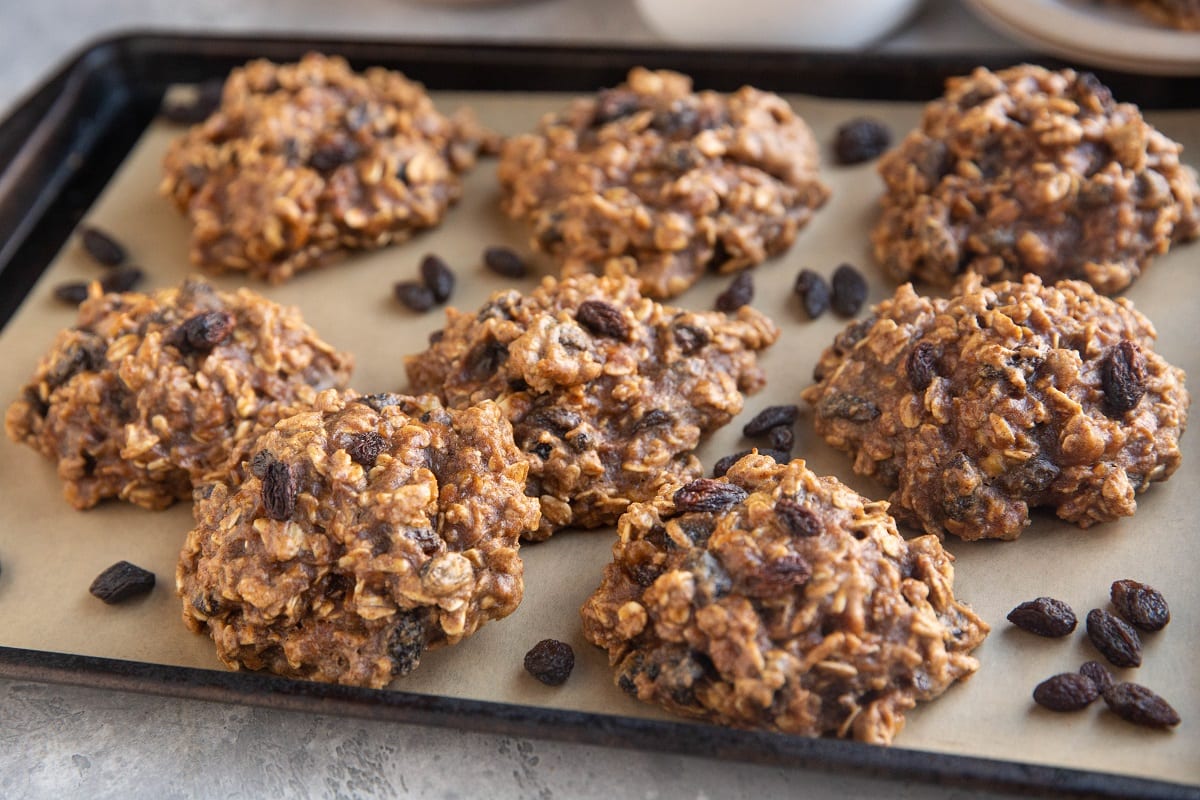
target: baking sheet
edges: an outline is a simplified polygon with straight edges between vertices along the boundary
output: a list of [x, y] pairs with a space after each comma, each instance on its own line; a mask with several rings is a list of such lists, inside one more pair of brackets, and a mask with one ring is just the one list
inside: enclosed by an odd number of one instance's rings
[[[1191, 531], [1197, 467], [1194, 429], [1183, 437], [1184, 464], [1171, 481], [1141, 495], [1137, 517], [1083, 531], [1041, 515], [1016, 543], [946, 543], [958, 559], [956, 589], [994, 628], [978, 652], [983, 665], [976, 677], [913, 711], [896, 743], [902, 747], [1200, 784], [1200, 690], [1190, 656], [1200, 650], [1200, 589], [1191, 575], [1200, 563], [1200, 546]], [[187, 504], [155, 513], [114, 502], [80, 513], [66, 506], [51, 462], [4, 439], [0, 454], [0, 645], [190, 667], [221, 669], [208, 638], [185, 630], [173, 588], [175, 559], [191, 521]], [[630, 699], [613, 685], [604, 654], [582, 639], [577, 609], [598, 583], [612, 543], [612, 531], [566, 532], [543, 544], [526, 546], [526, 599], [517, 612], [453, 648], [427, 653], [417, 671], [392, 686], [409, 692], [638, 717], [667, 718], [660, 711]], [[505, 243], [527, 252], [525, 230], [498, 212], [494, 162], [485, 160], [468, 179], [463, 201], [440, 228], [401, 246], [351, 259], [277, 287], [250, 285], [277, 302], [297, 305], [321, 335], [358, 358], [353, 386], [364, 393], [404, 388], [403, 355], [423, 349], [428, 333], [443, 324], [440, 312], [413, 315], [391, 300], [392, 282], [414, 277], [423, 254], [436, 251], [452, 265], [460, 278], [452, 303], [470, 309], [509, 283], [479, 266], [483, 247]], [[1067, 640], [1045, 640], [1011, 629], [1003, 617], [1018, 602], [1048, 593], [1072, 604], [1081, 620], [1090, 608], [1106, 606], [1109, 583], [1129, 576], [1159, 587], [1173, 606], [1173, 621], [1165, 631], [1145, 637], [1145, 665], [1117, 674], [1150, 686], [1171, 701], [1185, 721], [1168, 734], [1135, 728], [1094, 707], [1076, 715], [1051, 714], [1028, 699], [1038, 681], [1098, 656], [1080, 632]], [[859, 264], [871, 282], [871, 303], [890, 295], [892, 287], [870, 260], [867, 238], [880, 185], [870, 164], [846, 168], [825, 164], [824, 175], [834, 196], [787, 253], [757, 269], [755, 306], [777, 319], [785, 335], [763, 358], [770, 385], [748, 401], [741, 417], [706, 443], [698, 454], [709, 467], [718, 457], [750, 445], [739, 438], [740, 426], [765, 405], [796, 402], [818, 355], [844, 323], [831, 315], [810, 323], [791, 294], [791, 283], [802, 266], [828, 274], [843, 260]], [[187, 223], [156, 194], [162, 154], [178, 129], [155, 123], [136, 146], [86, 219], [120, 237], [149, 275], [148, 287], [170, 286], [192, 272], [186, 260]], [[0, 400], [13, 399], [59, 328], [73, 324], [75, 314], [51, 298], [56, 283], [99, 275], [76, 241], [69, 241], [0, 337]], [[1200, 352], [1194, 346], [1200, 290], [1200, 246], [1193, 244], [1160, 259], [1127, 294], [1160, 329], [1159, 353], [1193, 375], [1200, 375]], [[520, 132], [568, 99], [562, 95], [441, 93], [433, 95], [443, 110], [466, 102], [501, 132]], [[845, 119], [865, 112], [884, 118], [899, 136], [918, 120], [920, 105], [790, 97], [824, 143]], [[160, 584], [150, 596], [120, 606], [108, 607], [86, 593], [94, 575], [121, 558], [155, 571]], [[570, 641], [577, 653], [576, 670], [565, 687], [543, 687], [520, 669], [525, 650], [547, 636]], [[821, 474], [834, 473], [870, 497], [886, 497], [885, 488], [851, 474], [849, 458], [825, 447], [801, 418], [794, 452]], [[1183, 142], [1190, 163], [1200, 163], [1200, 111], [1148, 114], [1167, 134]], [[730, 279], [708, 277], [674, 304], [706, 309]], [[241, 284], [237, 276], [213, 279], [223, 289]], [[537, 280], [532, 277], [514, 284], [528, 290]]]

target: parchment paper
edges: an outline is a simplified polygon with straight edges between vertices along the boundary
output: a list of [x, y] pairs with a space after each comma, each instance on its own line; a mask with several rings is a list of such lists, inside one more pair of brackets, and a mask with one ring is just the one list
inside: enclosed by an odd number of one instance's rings
[[[958, 558], [955, 588], [994, 628], [977, 653], [984, 666], [974, 678], [910, 713], [896, 744], [910, 748], [1054, 765], [1200, 784], [1200, 688], [1195, 660], [1200, 650], [1200, 543], [1195, 524], [1200, 457], [1195, 424], [1184, 438], [1185, 463], [1172, 479], [1140, 496], [1137, 517], [1083, 531], [1044, 514], [1014, 543], [945, 543]], [[113, 501], [84, 513], [66, 506], [52, 463], [4, 438], [0, 453], [0, 645], [222, 670], [209, 639], [186, 631], [174, 591], [174, 564], [191, 521], [188, 503], [156, 513]], [[577, 611], [611, 555], [612, 531], [566, 532], [543, 544], [525, 547], [526, 597], [518, 611], [455, 647], [427, 653], [417, 671], [392, 686], [406, 691], [642, 717], [664, 716], [615, 688], [604, 654], [583, 640]], [[250, 284], [274, 301], [297, 305], [323, 338], [357, 355], [353, 387], [365, 392], [404, 389], [403, 355], [423, 349], [428, 333], [442, 325], [441, 311], [420, 315], [402, 309], [390, 296], [393, 281], [414, 278], [423, 253], [437, 252], [455, 268], [459, 281], [451, 303], [472, 309], [507, 282], [479, 266], [483, 247], [503, 243], [528, 253], [526, 231], [500, 214], [494, 162], [485, 160], [469, 179], [463, 200], [440, 228], [402, 246], [352, 258], [279, 287]], [[794, 276], [804, 266], [828, 275], [843, 260], [860, 265], [871, 283], [871, 303], [889, 296], [893, 287], [871, 260], [867, 239], [881, 185], [871, 164], [837, 168], [827, 156], [823, 174], [834, 196], [786, 254], [757, 268], [755, 306], [777, 319], [785, 334], [764, 359], [769, 387], [747, 401], [745, 412], [699, 451], [705, 465], [749, 444], [740, 439], [740, 426], [765, 405], [797, 402], [818, 355], [845, 323], [831, 314], [810, 323], [790, 291]], [[1082, 622], [1089, 608], [1107, 607], [1110, 582], [1129, 577], [1150, 583], [1167, 595], [1174, 619], [1164, 631], [1144, 636], [1145, 658], [1141, 669], [1116, 671], [1120, 678], [1145, 683], [1167, 698], [1183, 716], [1183, 724], [1168, 734], [1142, 729], [1118, 720], [1099, 703], [1078, 714], [1055, 714], [1034, 706], [1029, 695], [1040, 681], [1098, 656], [1081, 631], [1064, 640], [1042, 639], [1012, 628], [1003, 617], [1019, 602], [1046, 594], [1070, 602]], [[187, 274], [188, 223], [157, 195], [161, 157], [177, 129], [157, 124], [147, 131], [86, 219], [118, 235], [149, 274], [148, 287], [174, 285]], [[1127, 294], [1159, 327], [1159, 353], [1199, 377], [1200, 244], [1192, 244], [1159, 259]], [[0, 337], [0, 400], [11, 403], [59, 328], [73, 324], [75, 314], [51, 298], [56, 283], [100, 275], [75, 240], [65, 246]], [[443, 110], [469, 102], [484, 121], [509, 134], [526, 130], [544, 113], [567, 102], [563, 95], [435, 94]], [[919, 119], [919, 105], [790, 98], [826, 145], [835, 127], [853, 115], [869, 113], [887, 120], [898, 139]], [[159, 584], [149, 596], [120, 606], [105, 606], [86, 591], [96, 574], [122, 558], [155, 571]], [[522, 671], [525, 650], [546, 636], [571, 642], [578, 656], [574, 674], [562, 688], [544, 687]], [[852, 474], [849, 458], [824, 446], [805, 417], [797, 423], [796, 452], [820, 474], [834, 473], [869, 497], [887, 497], [886, 488]], [[1200, 112], [1148, 115], [1169, 135], [1185, 143], [1185, 159], [1200, 164]], [[674, 303], [706, 309], [730, 279], [710, 276]], [[232, 289], [242, 279], [225, 277], [214, 283]], [[516, 285], [532, 288], [533, 276]]]

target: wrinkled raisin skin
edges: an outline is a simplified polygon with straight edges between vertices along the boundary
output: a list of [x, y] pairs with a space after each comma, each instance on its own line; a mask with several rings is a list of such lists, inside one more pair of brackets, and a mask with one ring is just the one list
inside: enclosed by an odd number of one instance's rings
[[73, 306], [77, 306], [88, 298], [88, 285], [84, 282], [73, 281], [62, 283], [56, 286], [53, 291], [53, 295], [58, 302]]
[[115, 604], [136, 596], [142, 595], [151, 591], [155, 584], [155, 577], [153, 573], [126, 561], [120, 561], [107, 568], [94, 579], [89, 589], [90, 593], [107, 604]]
[[1109, 349], [1105, 355], [1101, 364], [1101, 382], [1105, 397], [1104, 408], [1107, 414], [1114, 417], [1122, 415], [1136, 407], [1140, 402], [1146, 391], [1146, 361], [1137, 344], [1126, 339]]
[[738, 503], [746, 498], [747, 492], [739, 486], [721, 481], [701, 478], [691, 482], [682, 487], [675, 492], [673, 498], [677, 513], [699, 512], [716, 512]]
[[1170, 621], [1170, 613], [1168, 605], [1162, 594], [1152, 587], [1134, 580], [1125, 579], [1113, 582], [1110, 592], [1112, 603], [1122, 617], [1141, 630], [1153, 632], [1163, 629]]
[[417, 611], [397, 615], [396, 624], [389, 635], [388, 644], [388, 654], [392, 661], [395, 674], [401, 676], [409, 674], [418, 666], [425, 647], [425, 623]]
[[835, 135], [834, 150], [836, 161], [842, 165], [850, 165], [864, 162], [877, 158], [891, 145], [891, 132], [880, 120], [863, 117], [853, 119], [838, 127]]
[[569, 644], [553, 639], [543, 639], [527, 652], [524, 658], [524, 669], [543, 684], [550, 686], [561, 686], [569, 677], [574, 667], [575, 657], [573, 650]]
[[422, 259], [419, 269], [423, 283], [431, 292], [437, 303], [443, 303], [447, 301], [453, 292], [456, 281], [454, 273], [443, 259], [435, 254], [428, 254]]
[[810, 565], [800, 554], [789, 553], [763, 563], [760, 571], [749, 579], [745, 588], [748, 595], [758, 597], [776, 597], [808, 582], [812, 574]]
[[807, 538], [819, 535], [823, 527], [817, 514], [797, 501], [791, 498], [782, 498], [776, 504], [775, 512], [784, 527], [791, 535]]
[[484, 265], [492, 271], [502, 276], [512, 278], [522, 278], [527, 274], [528, 268], [524, 260], [514, 251], [505, 247], [493, 246], [485, 249], [483, 256]]
[[354, 435], [346, 448], [347, 453], [353, 461], [368, 469], [374, 466], [379, 455], [383, 450], [386, 444], [384, 438], [377, 431], [366, 431]]
[[830, 306], [831, 298], [831, 290], [827, 281], [819, 274], [812, 270], [803, 269], [798, 273], [794, 286], [794, 292], [798, 295], [805, 310], [810, 319], [816, 319], [826, 312]]
[[849, 264], [842, 264], [834, 271], [831, 281], [832, 290], [831, 305], [835, 312], [842, 316], [851, 317], [858, 313], [865, 303], [868, 293], [868, 287], [865, 279], [855, 267]]
[[1147, 727], [1163, 729], [1178, 725], [1181, 719], [1177, 711], [1164, 699], [1148, 688], [1135, 683], [1118, 683], [1103, 694], [1104, 699], [1109, 708], [1119, 716], [1129, 722]]
[[1066, 636], [1075, 630], [1077, 625], [1077, 618], [1070, 606], [1064, 602], [1050, 597], [1039, 597], [1034, 600], [1021, 603], [1006, 616], [1008, 620], [1022, 630], [1044, 637], [1055, 638]]
[[743, 435], [747, 437], [756, 437], [767, 433], [778, 426], [793, 426], [799, 412], [798, 405], [777, 405], [766, 407], [752, 418], [743, 428]]
[[82, 245], [89, 256], [99, 264], [106, 267], [116, 267], [125, 263], [128, 259], [128, 253], [125, 247], [105, 231], [95, 227], [87, 227], [82, 229], [80, 234]]
[[274, 461], [267, 466], [262, 482], [262, 500], [267, 517], [276, 521], [287, 521], [294, 512], [298, 488], [295, 476], [288, 464], [278, 461]]
[[785, 425], [781, 425], [773, 428], [768, 432], [768, 442], [773, 450], [790, 453], [795, 443], [795, 435], [791, 426]]
[[172, 337], [172, 343], [185, 353], [208, 353], [225, 341], [236, 326], [236, 316], [226, 311], [211, 311], [194, 315], [182, 322]]
[[724, 291], [716, 297], [715, 306], [716, 310], [728, 313], [736, 312], [740, 308], [748, 304], [753, 300], [754, 292], [753, 278], [749, 272], [743, 271], [738, 274]]
[[829, 394], [821, 400], [817, 409], [821, 417], [843, 419], [854, 422], [868, 422], [880, 416], [880, 410], [874, 402], [858, 396], [842, 393]]
[[913, 349], [907, 358], [906, 367], [910, 386], [915, 393], [923, 393], [937, 375], [937, 357], [936, 350], [933, 345], [927, 342], [920, 342]]
[[1102, 655], [1112, 664], [1119, 667], [1136, 667], [1142, 664], [1142, 649], [1140, 639], [1135, 629], [1128, 624], [1103, 609], [1092, 609], [1085, 618], [1088, 638]]
[[1106, 667], [1097, 661], [1089, 661], [1081, 665], [1079, 672], [1093, 682], [1097, 687], [1100, 693], [1104, 694], [1115, 685], [1114, 679]]
[[1034, 689], [1033, 698], [1036, 703], [1050, 710], [1062, 712], [1080, 710], [1091, 704], [1100, 694], [1099, 687], [1090, 679], [1081, 673], [1061, 673], [1042, 682]]
[[713, 473], [714, 478], [723, 477], [732, 466], [746, 456], [754, 451], [750, 449], [746, 449], [725, 456], [720, 459], [714, 464]]
[[606, 302], [597, 300], [587, 300], [580, 304], [576, 313], [576, 318], [579, 323], [594, 335], [611, 338], [621, 341], [627, 340], [630, 333], [630, 327], [624, 316], [618, 308]]
[[402, 281], [394, 284], [393, 291], [395, 298], [403, 305], [414, 312], [426, 312], [435, 305], [435, 294], [429, 287], [414, 281]]

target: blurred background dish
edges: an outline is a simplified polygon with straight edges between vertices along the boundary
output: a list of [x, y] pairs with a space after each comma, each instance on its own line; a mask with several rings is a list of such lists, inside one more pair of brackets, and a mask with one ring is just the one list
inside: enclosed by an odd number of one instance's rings
[[679, 44], [754, 47], [792, 47], [812, 49], [853, 49], [871, 44], [904, 23], [922, 4], [924, 0], [799, 0], [640, 0], [634, 2], [648, 23], [664, 38]]
[[1154, 22], [1131, 7], [1115, 3], [1098, 3], [1093, 0], [966, 0], [966, 4], [987, 24], [1002, 33], [1036, 48], [1087, 65], [1113, 68], [1135, 73], [1166, 75], [1200, 75], [1200, 33], [1175, 30]]

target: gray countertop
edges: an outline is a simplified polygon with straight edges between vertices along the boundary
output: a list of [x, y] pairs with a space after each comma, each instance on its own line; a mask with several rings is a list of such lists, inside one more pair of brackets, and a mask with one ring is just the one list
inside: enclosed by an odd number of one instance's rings
[[[0, 797], [445, 797], [693, 797], [766, 798], [799, 794], [813, 798], [878, 797], [987, 797], [979, 792], [800, 769], [755, 766], [694, 758], [192, 701], [14, 680], [0, 680]], [[629, 0], [544, 0], [459, 9], [389, 0], [211, 0], [195, 4], [164, 0], [41, 0], [37, 2], [1, 0], [0, 116], [60, 61], [98, 37], [133, 29], [294, 32], [346, 37], [550, 41], [652, 44], [661, 40], [640, 19]], [[953, 0], [932, 0], [915, 20], [878, 46], [883, 50], [907, 52], [1008, 52], [1017, 49], [978, 23]]]

